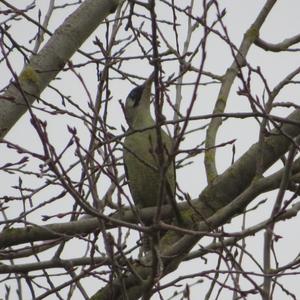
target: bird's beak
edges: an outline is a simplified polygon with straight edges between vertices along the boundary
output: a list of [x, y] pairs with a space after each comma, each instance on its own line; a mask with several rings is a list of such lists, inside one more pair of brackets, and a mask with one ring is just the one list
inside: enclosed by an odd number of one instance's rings
[[150, 75], [148, 79], [147, 78], [147, 82], [148, 80], [152, 82], [154, 81], [155, 73], [155, 71], [153, 71]]
[[144, 82], [142, 86], [143, 86], [143, 97], [147, 97], [145, 98], [150, 100], [147, 101], [150, 101], [151, 93], [151, 89], [152, 83], [154, 79], [154, 72], [153, 72], [148, 79]]
[[149, 87], [151, 88], [152, 82], [153, 82], [155, 73], [153, 72], [152, 72], [148, 79], [144, 82], [143, 86], [146, 88]]

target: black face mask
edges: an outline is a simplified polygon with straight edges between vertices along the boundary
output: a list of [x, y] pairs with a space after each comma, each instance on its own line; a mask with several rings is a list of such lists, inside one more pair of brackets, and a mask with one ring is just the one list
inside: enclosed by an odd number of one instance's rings
[[134, 103], [133, 107], [135, 107], [139, 105], [140, 99], [141, 99], [144, 88], [143, 84], [142, 86], [139, 86], [135, 88], [130, 92], [128, 97], [134, 101]]

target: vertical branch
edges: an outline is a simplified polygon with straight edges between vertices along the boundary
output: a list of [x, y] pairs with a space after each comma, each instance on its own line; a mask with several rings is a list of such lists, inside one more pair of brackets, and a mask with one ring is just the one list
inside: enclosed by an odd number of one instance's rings
[[[116, 18], [113, 24], [111, 34], [108, 38], [109, 28], [107, 28], [106, 32], [107, 46], [105, 50], [98, 40], [99, 47], [101, 47], [102, 52], [105, 59], [105, 64], [100, 76], [100, 81], [98, 86], [96, 98], [95, 103], [93, 107], [93, 116], [92, 120], [91, 129], [90, 140], [88, 148], [89, 155], [86, 163], [89, 168], [87, 170], [91, 170], [90, 174], [86, 174], [84, 167], [81, 177], [90, 176], [92, 180], [91, 181], [91, 190], [96, 190], [93, 199], [93, 206], [97, 209], [103, 209], [105, 204], [99, 200], [98, 194], [98, 190], [95, 188], [96, 186], [99, 175], [95, 172], [96, 168], [95, 161], [95, 151], [97, 148], [97, 142], [98, 138], [97, 135], [100, 135], [99, 126], [104, 136], [104, 140], [109, 140], [108, 135], [106, 123], [107, 108], [109, 96], [108, 87], [109, 70], [112, 58], [111, 57], [111, 52], [115, 43], [117, 34], [121, 24], [120, 19], [122, 6], [120, 4], [116, 11]], [[103, 121], [100, 115], [100, 111], [102, 107], [103, 97], [103, 92], [106, 87], [106, 96]], [[103, 160], [107, 159], [108, 155], [102, 151], [99, 151], [103, 153]], [[105, 147], [109, 149], [109, 153], [112, 153], [109, 142]], [[118, 183], [111, 175], [110, 178], [115, 184], [119, 184]], [[114, 167], [114, 172], [117, 178], [117, 173]], [[114, 159], [112, 155], [111, 156], [113, 162]], [[114, 165], [112, 163], [112, 168]]]
[[[275, 222], [271, 222], [267, 227], [265, 232], [264, 239], [264, 274], [265, 274], [263, 286], [264, 292], [263, 300], [270, 300], [270, 294], [271, 284], [272, 278], [270, 274], [271, 268], [271, 250], [273, 247], [273, 236], [274, 232]], [[282, 178], [277, 196], [271, 215], [271, 219], [274, 219], [280, 212], [283, 200], [289, 181], [291, 173], [291, 170], [296, 152], [296, 145], [292, 144], [290, 149], [286, 163], [284, 172]]]
[[165, 162], [163, 144], [161, 132], [161, 125], [163, 120], [162, 111], [162, 104], [161, 93], [159, 86], [159, 72], [161, 69], [161, 65], [158, 48], [157, 24], [155, 8], [155, 0], [149, 0], [149, 7], [151, 19], [152, 41], [152, 62], [154, 66], [154, 79], [155, 93], [154, 104], [156, 124], [157, 146], [157, 152], [160, 169], [159, 170], [160, 184], [159, 188], [160, 194], [158, 201], [156, 215], [154, 219], [155, 223], [159, 223], [162, 203], [165, 193], [165, 171], [166, 173]]
[[[184, 65], [180, 64], [179, 69], [179, 76], [180, 76], [177, 80], [176, 84], [176, 88], [175, 107], [173, 119], [175, 122], [178, 121], [179, 117], [179, 113], [182, 99], [182, 90], [183, 76], [181, 76], [183, 70], [183, 66]], [[188, 17], [187, 30], [185, 42], [184, 41], [182, 55], [184, 57], [188, 51], [192, 36], [193, 27], [192, 24], [192, 19], [190, 15]], [[191, 14], [193, 8], [194, 2], [194, 0], [191, 0], [190, 7], [189, 5], [188, 11], [189, 9], [189, 14]], [[174, 133], [175, 138], [179, 132], [179, 126], [180, 125], [176, 124], [174, 132]], [[178, 56], [180, 56], [180, 53], [178, 52]], [[177, 52], [179, 49], [177, 46]]]
[[45, 31], [48, 27], [49, 22], [51, 17], [54, 10], [54, 8], [55, 0], [50, 0], [49, 3], [48, 10], [45, 16], [43, 23], [41, 27], [38, 27], [38, 32], [36, 41], [33, 49], [33, 53], [37, 53], [44, 39]]
[[[258, 37], [260, 28], [276, 2], [276, 0], [268, 0], [264, 6], [256, 19], [246, 32], [236, 55], [232, 46], [230, 46], [234, 59], [233, 63], [231, 65], [227, 70], [223, 78], [221, 87], [217, 99], [213, 112], [215, 114], [220, 114], [224, 112], [227, 104], [228, 96], [235, 78], [242, 67], [245, 63], [246, 56], [251, 46]], [[207, 130], [205, 147], [210, 150], [205, 151], [205, 166], [208, 183], [212, 183], [217, 176], [218, 176], [215, 159], [216, 152], [215, 147], [217, 134], [222, 122], [221, 117], [212, 119]], [[227, 37], [227, 41], [230, 41], [225, 27], [220, 18], [220, 21]]]

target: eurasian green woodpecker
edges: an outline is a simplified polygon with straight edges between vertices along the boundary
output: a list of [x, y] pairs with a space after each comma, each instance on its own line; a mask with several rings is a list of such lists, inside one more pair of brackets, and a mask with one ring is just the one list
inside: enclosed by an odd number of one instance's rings
[[[144, 84], [133, 89], [129, 94], [126, 100], [125, 107], [125, 116], [129, 126], [129, 130], [124, 142], [124, 151], [123, 155], [126, 175], [128, 180], [129, 188], [135, 205], [139, 208], [157, 206], [160, 195], [160, 166], [158, 152], [163, 152], [164, 161], [166, 162], [171, 151], [172, 143], [172, 139], [164, 130], [160, 129], [162, 145], [159, 150], [158, 141], [156, 124], [151, 115], [150, 110], [151, 86], [153, 80], [151, 76]], [[176, 183], [175, 174], [174, 160], [172, 160], [165, 173], [165, 190], [163, 204], [171, 203], [175, 201], [175, 187]], [[153, 127], [151, 129], [141, 130], [149, 127]]]

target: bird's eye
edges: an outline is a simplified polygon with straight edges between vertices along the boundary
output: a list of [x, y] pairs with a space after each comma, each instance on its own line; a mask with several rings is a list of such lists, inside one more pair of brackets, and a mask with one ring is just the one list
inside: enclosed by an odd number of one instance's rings
[[143, 86], [139, 86], [135, 88], [130, 92], [128, 97], [133, 100], [134, 104], [133, 106], [138, 106], [140, 100], [143, 92], [144, 87]]

